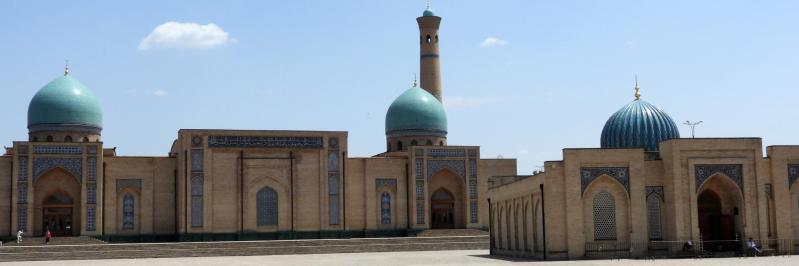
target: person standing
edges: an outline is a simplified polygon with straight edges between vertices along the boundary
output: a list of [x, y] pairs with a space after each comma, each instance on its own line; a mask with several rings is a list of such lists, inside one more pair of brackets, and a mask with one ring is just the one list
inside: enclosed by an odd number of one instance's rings
[[22, 229], [19, 229], [17, 233], [17, 244], [21, 243], [22, 241], [23, 236], [24, 232], [23, 233]]
[[49, 243], [52, 236], [52, 235], [49, 229], [47, 229], [47, 231], [45, 233], [45, 244], [48, 244]]

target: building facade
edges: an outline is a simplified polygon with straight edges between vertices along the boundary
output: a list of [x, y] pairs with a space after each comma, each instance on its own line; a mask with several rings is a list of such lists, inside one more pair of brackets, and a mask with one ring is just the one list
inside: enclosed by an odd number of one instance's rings
[[[764, 155], [761, 138], [681, 138], [674, 122], [665, 112], [641, 99], [637, 83], [635, 100], [622, 108], [608, 119], [601, 135], [601, 148], [563, 148], [563, 160], [545, 162], [543, 171], [531, 176], [493, 177], [489, 184], [491, 249], [494, 254], [550, 259], [572, 259], [598, 257], [631, 257], [679, 255], [683, 252], [740, 252], [743, 248], [742, 241], [751, 238], [770, 251], [790, 252], [799, 235], [799, 185], [794, 186], [799, 175], [799, 146], [768, 146]], [[690, 240], [693, 246], [684, 246]]]
[[386, 117], [386, 152], [370, 157], [348, 157], [348, 132], [328, 131], [308, 131], [180, 129], [167, 157], [141, 157], [116, 155], [116, 149], [106, 147], [102, 140], [102, 113], [98, 99], [68, 71], [40, 89], [31, 101], [28, 112], [28, 141], [15, 141], [0, 159], [0, 211], [6, 219], [0, 219], [0, 236], [12, 236], [19, 230], [38, 236], [48, 229], [56, 235], [84, 235], [123, 239], [235, 239], [388, 235], [405, 235], [432, 228], [488, 228], [488, 211], [486, 197], [489, 176], [516, 174], [516, 161], [512, 159], [480, 159], [480, 146], [451, 146], [447, 144], [447, 119], [442, 103], [438, 29], [441, 19], [428, 8], [418, 19], [422, 88], [414, 86], [403, 93], [389, 107]]

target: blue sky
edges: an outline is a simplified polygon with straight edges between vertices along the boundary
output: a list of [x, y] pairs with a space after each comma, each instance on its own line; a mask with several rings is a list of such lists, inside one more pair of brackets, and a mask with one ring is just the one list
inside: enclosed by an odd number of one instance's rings
[[[4, 1], [0, 10], [0, 73], [3, 108], [0, 138], [10, 145], [12, 140], [26, 140], [26, 107], [36, 90], [62, 73], [64, 59], [69, 59], [73, 75], [90, 88], [100, 100], [104, 113], [103, 141], [123, 155], [166, 155], [179, 128], [318, 130], [349, 131], [350, 156], [369, 156], [385, 150], [384, 115], [392, 100], [409, 87], [418, 68], [417, 18], [424, 9], [425, 1], [73, 1]], [[444, 101], [448, 112], [450, 145], [481, 145], [483, 158], [518, 158], [519, 174], [527, 174], [548, 160], [560, 160], [562, 147], [598, 147], [602, 126], [611, 114], [633, 99], [634, 74], [638, 73], [644, 99], [667, 111], [675, 121], [704, 120], [697, 130], [697, 137], [763, 137], [765, 145], [798, 144], [799, 52], [799, 1], [496, 1], [436, 0], [431, 6], [443, 19], [441, 29], [441, 54]], [[195, 39], [169, 39], [171, 31], [187, 31], [200, 36]], [[179, 22], [175, 28], [156, 28], [168, 22]], [[687, 127], [679, 125], [683, 138], [691, 135]]]

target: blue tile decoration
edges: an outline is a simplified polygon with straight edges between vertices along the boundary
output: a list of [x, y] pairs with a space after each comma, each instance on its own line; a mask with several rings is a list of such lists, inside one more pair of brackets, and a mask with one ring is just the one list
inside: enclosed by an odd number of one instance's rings
[[82, 146], [65, 146], [43, 145], [37, 145], [33, 147], [33, 153], [36, 154], [82, 154], [83, 150]]
[[82, 158], [34, 158], [33, 163], [33, 180], [34, 182], [43, 174], [52, 169], [57, 168], [61, 168], [65, 170], [74, 176], [77, 180], [79, 184], [82, 184]]
[[695, 167], [695, 178], [696, 190], [698, 191], [703, 183], [710, 177], [715, 174], [718, 173], [724, 174], [737, 184], [739, 188], [743, 192], [743, 183], [742, 164], [696, 164]]
[[465, 150], [461, 149], [429, 149], [428, 152], [428, 156], [431, 157], [464, 157], [467, 155], [466, 154]]
[[788, 177], [789, 189], [795, 183], [796, 183], [797, 178], [799, 178], [799, 164], [788, 164]]
[[655, 194], [659, 196], [662, 201], [665, 201], [665, 195], [663, 186], [646, 186], [646, 197], [648, 198], [651, 194]]
[[396, 191], [397, 185], [397, 180], [392, 178], [376, 178], [375, 181], [375, 189], [377, 190], [381, 188], [382, 187], [386, 186]]
[[588, 185], [601, 175], [607, 175], [617, 180], [629, 193], [629, 171], [627, 167], [581, 167], [581, 193], [584, 192]]
[[435, 174], [439, 171], [446, 168], [452, 171], [460, 177], [466, 179], [467, 175], [466, 177], [465, 160], [427, 160], [427, 178], [428, 180]]

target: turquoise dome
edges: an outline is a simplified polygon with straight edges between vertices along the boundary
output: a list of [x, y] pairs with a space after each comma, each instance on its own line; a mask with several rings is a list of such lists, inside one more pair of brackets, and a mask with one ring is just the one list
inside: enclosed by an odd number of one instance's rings
[[647, 151], [657, 151], [660, 142], [666, 140], [680, 137], [678, 129], [675, 123], [669, 115], [657, 107], [642, 100], [635, 100], [625, 106], [612, 115], [607, 121], [603, 129], [601, 137], [601, 148], [643, 148]]
[[435, 16], [435, 14], [428, 6], [423, 12], [423, 16], [425, 17], [430, 16]]
[[28, 127], [31, 131], [50, 130], [57, 130], [63, 127], [67, 127], [100, 130], [102, 127], [102, 114], [100, 104], [91, 91], [86, 88], [82, 83], [68, 75], [64, 75], [53, 80], [40, 89], [31, 100], [28, 111]]
[[417, 87], [414, 87], [407, 90], [395, 99], [389, 108], [386, 115], [385, 124], [386, 134], [401, 134], [438, 135], [446, 135], [447, 131], [447, 120], [445, 111], [441, 102], [437, 100], [434, 96], [425, 90]]

